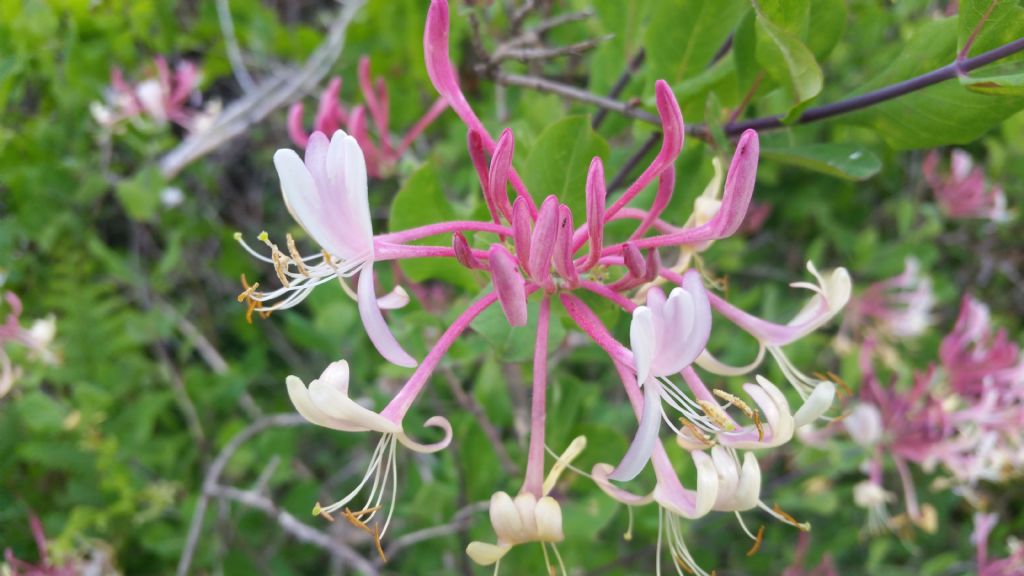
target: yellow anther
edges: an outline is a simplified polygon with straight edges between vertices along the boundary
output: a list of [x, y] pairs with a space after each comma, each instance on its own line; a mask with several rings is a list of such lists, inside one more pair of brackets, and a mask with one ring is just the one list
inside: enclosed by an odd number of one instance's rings
[[237, 296], [237, 300], [239, 303], [251, 299], [254, 294], [256, 294], [256, 290], [259, 286], [258, 282], [250, 286], [247, 281], [244, 272], [241, 276], [241, 280], [244, 290]]
[[702, 408], [706, 415], [715, 425], [724, 430], [731, 431], [736, 428], [722, 409], [718, 405], [711, 401], [705, 400], [697, 400], [697, 404]]
[[712, 393], [716, 396], [735, 406], [740, 410], [748, 417], [752, 419], [754, 418], [754, 412], [742, 399], [735, 395], [719, 389], [715, 389]]
[[328, 264], [331, 268], [336, 270], [337, 268], [333, 258], [331, 256], [327, 251], [322, 249], [321, 254], [322, 252], [323, 261]]
[[317, 501], [312, 512], [313, 516], [318, 516], [323, 518], [331, 522], [335, 522], [335, 518], [328, 512], [322, 508], [320, 503]]
[[373, 532], [368, 525], [355, 515], [351, 510], [346, 507], [343, 511], [343, 517], [351, 523], [352, 525], [371, 536], [373, 536]]
[[581, 435], [575, 438], [570, 444], [565, 451], [556, 461], [544, 481], [542, 489], [544, 495], [549, 494], [554, 487], [562, 473], [585, 448], [587, 443], [586, 437]]
[[764, 438], [764, 431], [762, 423], [760, 417], [759, 412], [755, 411], [752, 418], [755, 426], [758, 431], [758, 440], [763, 442]]
[[765, 526], [760, 526], [756, 535], [755, 541], [753, 545], [750, 549], [746, 554], [748, 557], [752, 556], [758, 552], [762, 544], [765, 528]]
[[772, 511], [786, 522], [801, 530], [806, 532], [810, 530], [810, 524], [806, 522], [802, 523], [798, 521], [793, 517], [781, 509], [777, 503], [773, 506]]
[[269, 234], [265, 231], [261, 231], [261, 233], [256, 238], [262, 242], [267, 243], [269, 242]]
[[241, 242], [243, 238], [243, 236], [241, 232], [236, 231], [233, 235], [234, 240]]
[[290, 256], [300, 274], [308, 277], [309, 273], [304, 264], [301, 256], [297, 249], [294, 239], [290, 233], [286, 235], [286, 240]]
[[387, 561], [381, 542], [380, 532], [379, 525], [375, 524], [373, 528], [373, 533], [374, 543], [382, 562], [386, 563]]
[[683, 417], [678, 418], [681, 423], [691, 434], [694, 438], [710, 447], [714, 445], [714, 440], [707, 435], [694, 424], [694, 423]]

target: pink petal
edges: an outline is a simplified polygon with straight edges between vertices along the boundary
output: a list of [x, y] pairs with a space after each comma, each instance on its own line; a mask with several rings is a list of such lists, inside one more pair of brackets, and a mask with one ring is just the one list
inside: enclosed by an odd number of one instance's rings
[[383, 357], [394, 364], [404, 367], [414, 367], [418, 364], [415, 359], [406, 352], [397, 341], [385, 322], [377, 302], [372, 265], [363, 267], [358, 281], [357, 294], [358, 309], [367, 334], [377, 350]]
[[718, 474], [710, 457], [705, 453], [698, 451], [689, 452], [697, 470], [697, 487], [695, 491], [688, 490], [682, 486], [670, 461], [663, 447], [659, 444], [652, 455], [652, 461], [657, 479], [654, 495], [655, 500], [672, 513], [688, 519], [695, 519], [703, 516], [710, 512], [717, 498], [718, 490]]
[[634, 365], [638, 383], [645, 383], [651, 377], [651, 365], [654, 358], [655, 342], [655, 330], [651, 310], [644, 306], [639, 306], [634, 310], [630, 327], [630, 343], [634, 358]]
[[515, 260], [504, 246], [496, 243], [492, 245], [489, 251], [489, 259], [493, 281], [499, 300], [500, 305], [511, 326], [524, 326], [527, 322], [527, 304], [524, 280], [517, 270]]
[[618, 481], [630, 481], [638, 476], [650, 459], [657, 441], [662, 417], [661, 399], [659, 394], [660, 386], [655, 379], [648, 379], [643, 383], [644, 397], [643, 411], [637, 431], [624, 457], [609, 478]]
[[315, 129], [328, 134], [332, 134], [339, 129], [344, 118], [339, 101], [339, 96], [342, 82], [340, 77], [334, 77], [329, 83], [327, 88], [323, 91], [320, 97], [317, 112], [314, 123]]

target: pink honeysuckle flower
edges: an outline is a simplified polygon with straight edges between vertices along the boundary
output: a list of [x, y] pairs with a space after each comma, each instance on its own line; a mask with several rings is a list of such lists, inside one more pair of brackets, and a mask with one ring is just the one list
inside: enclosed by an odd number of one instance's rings
[[966, 294], [962, 301], [960, 312], [953, 330], [943, 339], [939, 351], [939, 357], [953, 390], [959, 394], [971, 397], [980, 397], [988, 389], [1014, 387], [1024, 395], [1024, 359], [1019, 346], [1010, 340], [1005, 330], [994, 331], [991, 325], [990, 313], [987, 305]]
[[843, 332], [847, 333], [845, 337], [850, 338], [850, 332], [856, 332], [862, 329], [873, 329], [883, 335], [896, 338], [914, 338], [924, 333], [934, 323], [933, 312], [935, 298], [930, 278], [921, 274], [919, 261], [907, 257], [902, 274], [871, 284], [862, 293], [851, 299], [844, 317]]
[[[333, 504], [322, 508], [318, 503], [313, 514], [328, 516], [344, 508], [359, 495], [372, 477], [373, 482], [365, 504], [360, 510], [366, 513], [357, 514], [358, 520], [365, 524], [371, 521], [379, 512], [386, 517], [378, 536], [384, 536], [390, 524], [397, 494], [397, 475], [396, 442], [418, 453], [432, 453], [444, 449], [451, 442], [452, 430], [450, 423], [442, 415], [427, 419], [423, 426], [439, 428], [444, 434], [442, 440], [429, 444], [422, 444], [409, 438], [403, 429], [402, 418], [395, 415], [383, 415], [363, 407], [351, 398], [349, 392], [349, 367], [346, 361], [338, 361], [329, 365], [318, 378], [306, 385], [298, 377], [290, 376], [285, 380], [289, 396], [298, 412], [312, 424], [346, 432], [372, 431], [382, 434], [363, 479], [353, 491]], [[390, 487], [391, 495], [385, 512], [381, 504]]]
[[[400, 159], [414, 142], [448, 106], [443, 98], [439, 98], [417, 122], [404, 135], [397, 146], [392, 144], [389, 121], [390, 117], [388, 90], [383, 78], [372, 79], [370, 72], [370, 59], [365, 55], [359, 61], [358, 76], [364, 104], [348, 110], [339, 99], [342, 83], [339, 77], [333, 78], [320, 96], [312, 131], [330, 134], [343, 127], [357, 140], [364, 153], [369, 178], [385, 178], [391, 176]], [[287, 125], [289, 135], [296, 146], [306, 148], [310, 137], [303, 127], [303, 103], [297, 102], [289, 109]], [[367, 126], [367, 110], [376, 130], [376, 140], [372, 137]]]
[[1005, 193], [1000, 186], [986, 184], [983, 167], [976, 167], [968, 152], [955, 148], [950, 155], [950, 173], [940, 174], [939, 167], [940, 159], [938, 150], [931, 150], [922, 163], [922, 171], [926, 181], [931, 188], [942, 211], [950, 218], [983, 218], [998, 222], [1007, 221], [1010, 216], [1007, 210]]
[[976, 563], [978, 576], [1024, 576], [1024, 543], [1017, 539], [1011, 539], [1008, 544], [1010, 550], [1008, 557], [997, 559], [989, 559], [988, 548], [989, 537], [998, 522], [998, 515], [994, 513], [976, 513], [974, 517], [975, 527], [970, 539], [976, 548]]
[[57, 354], [50, 348], [56, 334], [56, 321], [54, 316], [50, 315], [45, 318], [36, 320], [27, 328], [22, 326], [20, 318], [23, 310], [22, 302], [17, 295], [7, 290], [4, 294], [4, 301], [9, 309], [6, 319], [0, 326], [0, 398], [4, 397], [11, 389], [22, 373], [21, 367], [15, 366], [6, 350], [7, 344], [14, 344], [22, 347], [28, 351], [29, 358], [48, 364], [56, 364], [59, 360]]
[[[379, 351], [390, 361], [416, 369], [381, 412], [366, 411], [350, 400], [336, 369], [308, 389], [288, 381], [297, 406], [309, 420], [342, 431], [374, 430], [386, 435], [371, 462], [371, 470], [393, 470], [393, 446], [402, 442], [401, 423], [451, 346], [480, 314], [496, 304], [515, 331], [536, 320], [527, 462], [519, 492], [496, 491], [491, 508], [497, 543], [475, 542], [467, 552], [479, 564], [497, 563], [516, 544], [539, 542], [546, 548], [561, 539], [561, 506], [552, 491], [552, 475], [568, 466], [565, 455], [545, 478], [549, 333], [557, 306], [610, 357], [638, 420], [640, 428], [618, 467], [596, 467], [594, 477], [608, 493], [627, 503], [658, 503], [664, 538], [675, 558], [704, 575], [683, 543], [681, 519], [696, 519], [716, 510], [738, 512], [758, 508], [789, 524], [806, 527], [759, 501], [760, 471], [755, 457], [737, 450], [770, 448], [790, 441], [796, 429], [824, 414], [834, 397], [834, 384], [806, 379], [777, 349], [823, 326], [849, 299], [849, 277], [842, 268], [818, 279], [820, 285], [799, 284], [816, 292], [807, 306], [789, 325], [772, 324], [730, 306], [707, 289], [691, 258], [714, 241], [734, 235], [742, 224], [754, 190], [759, 152], [758, 135], [749, 130], [740, 136], [728, 170], [699, 215], [678, 226], [663, 219], [675, 185], [675, 165], [686, 132], [679, 106], [668, 84], [658, 80], [653, 87], [663, 135], [662, 150], [610, 206], [601, 158], [592, 158], [585, 185], [586, 214], [576, 214], [556, 196], [534, 199], [514, 166], [515, 137], [507, 128], [494, 140], [467, 101], [448, 53], [449, 11], [445, 0], [432, 0], [423, 41], [427, 71], [442, 100], [466, 123], [468, 155], [478, 176], [488, 214], [486, 221], [449, 221], [375, 235], [367, 203], [366, 166], [371, 160], [358, 143], [369, 119], [386, 125], [386, 97], [374, 86], [376, 101], [351, 112], [347, 122], [352, 136], [339, 131], [330, 142], [318, 132], [308, 138], [305, 163], [290, 151], [275, 155], [287, 207], [323, 253], [303, 258], [290, 236], [284, 251], [260, 235], [271, 251], [269, 257], [253, 253], [274, 266], [283, 287], [264, 293], [249, 285], [241, 295], [252, 311], [264, 313], [298, 304], [315, 286], [338, 279], [344, 291], [353, 292], [344, 279], [359, 273], [356, 297], [367, 333]], [[491, 286], [458, 315], [418, 364], [405, 354], [384, 323], [380, 310], [389, 300], [407, 301], [409, 296], [375, 298], [372, 264], [411, 258], [450, 258], [486, 278]], [[703, 363], [713, 309], [757, 338], [779, 361], [788, 377], [798, 379], [804, 402], [795, 413], [776, 386], [758, 375], [744, 388], [756, 409], [734, 394], [706, 387], [692, 364], [724, 367], [712, 360]], [[607, 301], [634, 319], [630, 349], [614, 339], [580, 295], [585, 294]], [[699, 473], [695, 491], [682, 487], [660, 438], [661, 421], [668, 423], [678, 448], [688, 452]], [[612, 483], [634, 477], [650, 460], [657, 483], [652, 493], [640, 497]], [[642, 189], [657, 182], [658, 190], [649, 208], [633, 206]], [[675, 267], [662, 266], [661, 249], [685, 255]], [[637, 222], [630, 232], [604, 227], [611, 220]], [[665, 405], [684, 417], [679, 426], [665, 417]], [[341, 123], [340, 115], [327, 111], [317, 116]], [[753, 372], [763, 357], [763, 351], [742, 373]], [[411, 243], [440, 236], [437, 244]], [[750, 420], [741, 425], [728, 411]], [[671, 284], [667, 297], [660, 285]]]
[[809, 533], [805, 532], [799, 535], [795, 553], [793, 563], [782, 572], [782, 576], [840, 576], [831, 557], [827, 553], [816, 567], [809, 569], [804, 568], [805, 561], [810, 545], [811, 538]]
[[104, 128], [113, 128], [127, 120], [147, 118], [159, 126], [171, 122], [193, 132], [200, 131], [209, 125], [211, 116], [219, 112], [219, 103], [211, 103], [204, 111], [189, 107], [190, 101], [196, 98], [200, 74], [195, 64], [187, 60], [180, 61], [173, 70], [161, 55], [154, 59], [157, 75], [143, 80], [133, 86], [124, 80], [123, 73], [116, 67], [111, 74], [111, 86], [106, 103], [93, 102], [89, 108], [94, 118]]

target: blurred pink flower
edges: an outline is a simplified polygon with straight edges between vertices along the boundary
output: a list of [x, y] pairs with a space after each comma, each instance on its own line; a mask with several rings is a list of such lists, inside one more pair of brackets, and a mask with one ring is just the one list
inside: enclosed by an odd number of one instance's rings
[[993, 513], [986, 514], [977, 512], [974, 517], [975, 529], [971, 536], [972, 541], [976, 548], [976, 554], [977, 576], [1024, 576], [1024, 544], [1014, 538], [1009, 544], [1009, 556], [998, 559], [988, 559], [988, 540], [991, 533], [998, 521], [998, 516]]
[[1008, 219], [1005, 194], [1000, 186], [987, 184], [983, 169], [979, 166], [974, 166], [973, 161], [968, 153], [961, 149], [953, 149], [950, 158], [950, 169], [948, 173], [939, 173], [940, 156], [937, 150], [930, 151], [923, 161], [922, 171], [926, 181], [931, 188], [939, 205], [945, 214], [952, 218], [982, 218], [1000, 222]]
[[906, 258], [902, 274], [872, 284], [852, 298], [845, 314], [841, 333], [844, 338], [851, 338], [866, 330], [885, 336], [897, 338], [914, 338], [924, 333], [934, 322], [933, 311], [935, 299], [930, 278], [920, 272], [920, 263], [915, 258]]
[[113, 128], [125, 121], [146, 118], [159, 125], [171, 122], [193, 132], [203, 130], [209, 123], [210, 117], [219, 111], [219, 103], [213, 103], [204, 110], [198, 110], [190, 106], [190, 101], [197, 101], [200, 74], [196, 65], [189, 60], [182, 60], [172, 70], [164, 57], [158, 55], [154, 60], [156, 77], [150, 76], [133, 85], [126, 81], [121, 70], [115, 67], [111, 73], [111, 84], [105, 103], [93, 102], [89, 108], [94, 118], [104, 128]]
[[22, 372], [21, 367], [14, 365], [6, 350], [7, 344], [17, 344], [27, 349], [31, 357], [48, 364], [57, 363], [57, 357], [50, 347], [56, 333], [56, 322], [53, 316], [49, 316], [44, 319], [37, 320], [28, 328], [21, 326], [20, 319], [22, 308], [21, 300], [12, 292], [8, 291], [3, 295], [9, 310], [4, 323], [0, 325], [0, 399], [8, 393]]
[[[339, 98], [342, 82], [340, 77], [333, 78], [321, 94], [317, 111], [313, 124], [313, 130], [330, 135], [341, 127], [356, 139], [364, 153], [368, 175], [372, 178], [383, 178], [391, 175], [401, 157], [412, 144], [448, 106], [443, 98], [438, 98], [423, 116], [406, 132], [397, 145], [393, 144], [390, 129], [390, 106], [389, 93], [384, 78], [371, 78], [369, 57], [364, 56], [359, 60], [358, 77], [364, 103], [347, 109]], [[310, 137], [303, 125], [303, 103], [297, 102], [289, 109], [287, 126], [289, 135], [297, 147], [305, 148]], [[375, 135], [371, 135], [366, 116], [373, 120]]]

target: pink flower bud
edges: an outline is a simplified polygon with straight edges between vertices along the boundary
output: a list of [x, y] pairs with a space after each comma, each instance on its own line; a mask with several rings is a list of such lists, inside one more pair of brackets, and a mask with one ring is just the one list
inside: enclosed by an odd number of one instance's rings
[[496, 243], [492, 245], [489, 251], [489, 260], [493, 281], [500, 305], [508, 321], [511, 326], [524, 326], [527, 321], [527, 304], [524, 280], [516, 269], [516, 261], [504, 246]]

